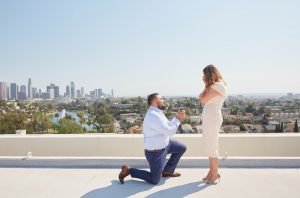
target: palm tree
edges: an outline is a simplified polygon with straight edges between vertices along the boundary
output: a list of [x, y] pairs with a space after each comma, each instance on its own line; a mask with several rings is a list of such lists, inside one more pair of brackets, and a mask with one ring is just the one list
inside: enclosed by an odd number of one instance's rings
[[84, 114], [82, 112], [78, 112], [80, 113], [77, 113], [77, 117], [78, 116], [80, 120], [79, 119], [81, 126], [86, 122], [84, 121], [86, 121], [84, 117]]
[[54, 134], [56, 129], [56, 124], [60, 123], [59, 122], [59, 113], [55, 113], [55, 117], [57, 121], [57, 123], [53, 125], [54, 130]]

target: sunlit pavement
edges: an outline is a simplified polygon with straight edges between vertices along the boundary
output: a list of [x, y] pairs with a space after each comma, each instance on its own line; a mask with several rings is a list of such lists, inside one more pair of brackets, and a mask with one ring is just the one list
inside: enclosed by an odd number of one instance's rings
[[218, 185], [207, 185], [201, 182], [201, 178], [207, 173], [207, 169], [183, 168], [176, 170], [182, 173], [182, 176], [177, 178], [163, 178], [158, 185], [154, 186], [137, 179], [133, 179], [129, 176], [125, 178], [125, 184], [120, 184], [117, 177], [120, 169], [63, 169], [59, 168], [55, 169], [51, 168], [0, 168], [0, 197], [6, 198], [15, 197], [45, 198], [60, 197], [81, 197], [85, 198], [102, 197], [155, 197], [159, 198], [166, 197], [203, 197], [207, 198], [212, 197], [221, 197], [254, 198], [261, 197], [280, 198], [285, 197], [294, 198], [299, 198], [300, 194], [300, 176], [299, 169], [253, 169], [224, 168], [220, 169], [221, 181]]

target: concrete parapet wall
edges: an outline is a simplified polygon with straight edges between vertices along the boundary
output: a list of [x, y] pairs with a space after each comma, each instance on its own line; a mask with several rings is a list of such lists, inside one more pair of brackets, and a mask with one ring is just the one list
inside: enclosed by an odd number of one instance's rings
[[[29, 151], [32, 156], [41, 157], [143, 157], [143, 135], [115, 134], [83, 134], [81, 135], [27, 135], [23, 136], [15, 135], [0, 135], [0, 156], [27, 156]], [[288, 134], [221, 134], [219, 138], [220, 149], [220, 157], [224, 157], [227, 153], [229, 157], [300, 157], [300, 134], [292, 133]], [[185, 157], [204, 157], [201, 134], [177, 134], [173, 138], [186, 144], [188, 148]]]

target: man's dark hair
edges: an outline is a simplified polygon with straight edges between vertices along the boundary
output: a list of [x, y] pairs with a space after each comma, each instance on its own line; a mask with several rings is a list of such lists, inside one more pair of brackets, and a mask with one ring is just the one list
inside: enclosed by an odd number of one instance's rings
[[153, 93], [149, 95], [148, 98], [148, 106], [150, 106], [155, 98], [156, 98], [156, 96], [160, 94], [157, 93]]

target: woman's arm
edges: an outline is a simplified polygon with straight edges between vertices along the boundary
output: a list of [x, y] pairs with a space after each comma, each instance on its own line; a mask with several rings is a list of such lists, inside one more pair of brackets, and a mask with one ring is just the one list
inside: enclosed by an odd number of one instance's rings
[[211, 99], [219, 95], [220, 93], [213, 89], [209, 87], [209, 88], [204, 89], [204, 90], [199, 96], [199, 102], [202, 104], [204, 104]]

